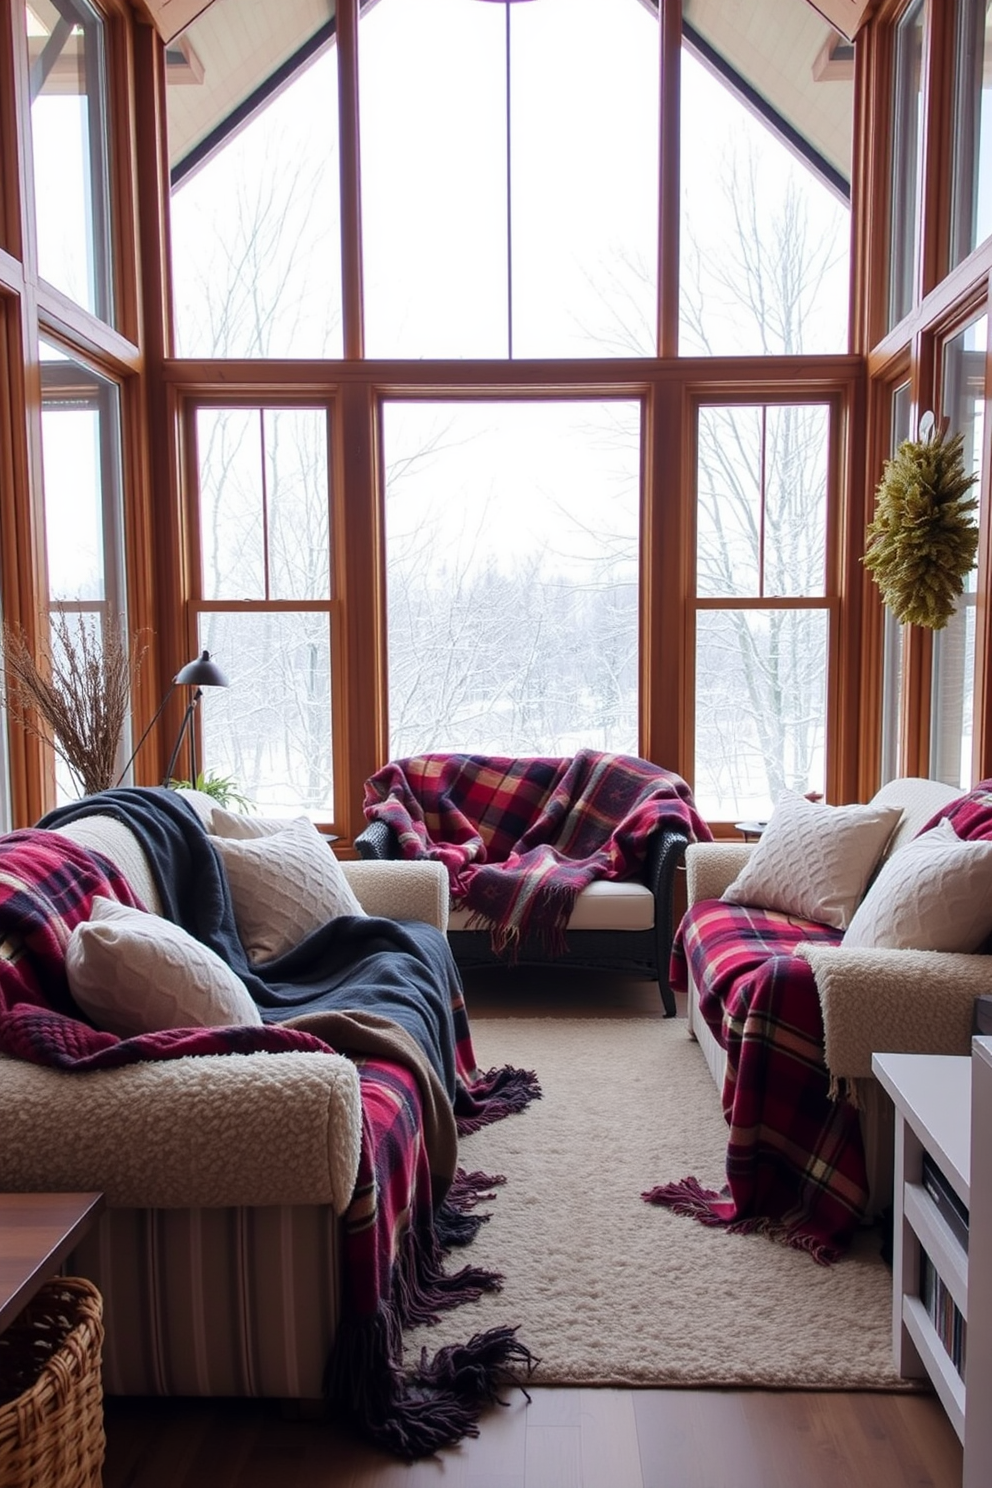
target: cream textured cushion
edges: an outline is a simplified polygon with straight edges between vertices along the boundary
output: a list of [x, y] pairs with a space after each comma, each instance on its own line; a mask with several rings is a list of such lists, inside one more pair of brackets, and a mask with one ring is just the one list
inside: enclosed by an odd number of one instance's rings
[[97, 1027], [124, 1037], [171, 1028], [250, 1025], [262, 1023], [259, 1011], [239, 977], [211, 950], [172, 922], [99, 896], [94, 899], [90, 920], [75, 926], [66, 950], [66, 970], [72, 996]]
[[856, 913], [844, 936], [843, 946], [968, 953], [977, 950], [992, 931], [992, 840], [961, 841], [948, 821], [944, 820], [900, 849], [887, 861]]
[[344, 915], [365, 915], [328, 843], [308, 820], [302, 817], [273, 834], [246, 839], [211, 838], [227, 873], [238, 931], [248, 957], [255, 964], [271, 960], [296, 946], [303, 938], [332, 919]]
[[783, 791], [763, 834], [739, 875], [723, 893], [723, 900], [777, 911], [844, 930], [850, 923], [872, 873], [900, 817], [900, 806], [851, 805], [835, 806], [812, 802], [792, 791]]
[[312, 825], [307, 817], [300, 815], [294, 818], [270, 818], [231, 811], [215, 804], [206, 823], [207, 831], [213, 835], [229, 839], [248, 840], [271, 836], [286, 830], [300, 822]]

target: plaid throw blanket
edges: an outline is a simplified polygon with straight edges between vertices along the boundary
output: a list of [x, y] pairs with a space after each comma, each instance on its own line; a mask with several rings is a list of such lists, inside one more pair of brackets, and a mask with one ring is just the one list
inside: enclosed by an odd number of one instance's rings
[[934, 815], [920, 831], [929, 830], [943, 818], [952, 822], [956, 835], [962, 840], [987, 840], [992, 838], [992, 779], [985, 779], [970, 791], [953, 800]]
[[[424, 1138], [422, 1085], [415, 1070], [383, 1060], [359, 1060], [363, 1123], [358, 1183], [344, 1222], [342, 1246], [342, 1326], [328, 1365], [327, 1389], [331, 1402], [375, 1444], [409, 1458], [424, 1456], [477, 1431], [477, 1418], [503, 1385], [520, 1380], [534, 1362], [511, 1328], [495, 1328], [404, 1371], [401, 1329], [499, 1286], [499, 1276], [468, 1267], [446, 1276], [443, 1262], [451, 1246], [468, 1242], [486, 1216], [472, 1212], [480, 1197], [500, 1179], [457, 1171], [441, 1202]], [[86, 918], [97, 893], [141, 907], [120, 875], [102, 857], [50, 832], [33, 830], [0, 838], [0, 1052], [74, 1073], [114, 1068], [137, 1061], [289, 1049], [329, 1053], [329, 1045], [308, 1031], [272, 1024], [242, 1028], [167, 1030], [124, 1040], [92, 1028], [79, 1018], [65, 979], [64, 953], [72, 927]], [[459, 1131], [470, 1131], [526, 1106], [541, 1093], [534, 1073], [507, 1067], [483, 1072], [477, 1069], [463, 997], [452, 994], [456, 1090], [454, 1108]]]
[[848, 1101], [829, 1098], [829, 1075], [823, 1057], [823, 1027], [818, 995], [809, 964], [792, 953], [801, 940], [838, 944], [842, 933], [815, 923], [719, 901], [702, 901], [685, 914], [672, 951], [672, 986], [686, 991], [689, 965], [700, 993], [699, 1010], [727, 1053], [727, 1071], [722, 1095], [724, 1114], [730, 1128], [726, 1164], [727, 1187], [721, 1192], [704, 1189], [694, 1176], [650, 1190], [643, 1198], [712, 1225], [739, 1232], [763, 1231], [825, 1263], [838, 1259], [851, 1240], [867, 1204], [868, 1186], [858, 1113]]
[[[327, 1368], [325, 1386], [333, 1411], [380, 1447], [412, 1460], [478, 1432], [477, 1418], [503, 1387], [517, 1383], [533, 1369], [533, 1357], [510, 1326], [495, 1328], [427, 1358], [426, 1349], [411, 1370], [403, 1370], [402, 1329], [436, 1321], [439, 1313], [500, 1288], [500, 1274], [467, 1265], [448, 1275], [444, 1267], [451, 1248], [468, 1244], [488, 1215], [473, 1210], [504, 1178], [459, 1170], [442, 1203], [434, 1205], [433, 1181], [424, 1141], [420, 1085], [413, 1071], [396, 1063], [357, 1059], [362, 1103], [362, 1136], [356, 1188], [341, 1225], [341, 1317]], [[297, 1051], [329, 1053], [329, 1047], [310, 1033], [278, 1025], [168, 1030], [123, 1039], [51, 1010], [24, 1004], [0, 1014], [0, 1053], [78, 1074], [141, 1062], [237, 1053]], [[503, 1069], [484, 1073], [465, 1067], [468, 1129], [476, 1129], [541, 1096], [534, 1073]], [[460, 1041], [461, 1055], [472, 1061], [470, 1039]]]
[[510, 952], [532, 929], [552, 951], [558, 951], [578, 893], [597, 879], [632, 879], [643, 864], [650, 835], [661, 826], [686, 833], [690, 840], [709, 840], [711, 833], [697, 812], [689, 787], [679, 776], [636, 757], [584, 750], [569, 758], [518, 758], [456, 754], [429, 754], [390, 763], [365, 783], [364, 809], [367, 820], [386, 822], [393, 830], [404, 858], [432, 858], [446, 865], [453, 900], [471, 911], [470, 925], [491, 929], [494, 952]]
[[89, 918], [94, 897], [102, 896], [133, 906], [140, 904], [124, 878], [109, 861], [49, 832], [31, 828], [0, 836], [0, 1010], [19, 1002], [57, 1009], [71, 1015], [79, 1014], [70, 994], [64, 963], [65, 950], [73, 927]]

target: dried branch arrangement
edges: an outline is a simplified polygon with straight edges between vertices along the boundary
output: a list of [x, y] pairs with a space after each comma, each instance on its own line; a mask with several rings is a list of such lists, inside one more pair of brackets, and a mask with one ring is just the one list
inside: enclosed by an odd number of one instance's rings
[[5, 702], [12, 717], [32, 735], [48, 741], [67, 765], [83, 795], [111, 788], [116, 778], [118, 749], [128, 714], [131, 692], [148, 647], [136, 635], [128, 638], [120, 617], [110, 617], [102, 624], [99, 616], [54, 610], [49, 623], [43, 619], [38, 631], [50, 638], [36, 659], [21, 628], [3, 626], [4, 659], [6, 668]]

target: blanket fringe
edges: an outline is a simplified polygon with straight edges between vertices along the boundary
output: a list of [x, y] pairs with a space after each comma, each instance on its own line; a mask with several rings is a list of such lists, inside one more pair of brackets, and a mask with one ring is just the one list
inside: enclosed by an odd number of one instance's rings
[[510, 1066], [492, 1068], [480, 1075], [470, 1088], [460, 1083], [457, 1090], [454, 1106], [458, 1136], [466, 1136], [509, 1115], [522, 1111], [534, 1100], [542, 1098], [542, 1092], [536, 1072]]
[[393, 1310], [382, 1306], [375, 1317], [359, 1322], [341, 1322], [325, 1377], [325, 1392], [334, 1413], [342, 1416], [377, 1447], [411, 1461], [425, 1457], [468, 1436], [478, 1436], [478, 1420], [486, 1405], [505, 1404], [498, 1392], [528, 1380], [538, 1361], [516, 1338], [516, 1328], [500, 1327], [473, 1336], [466, 1344], [441, 1348], [431, 1360], [423, 1349], [418, 1367], [408, 1376], [392, 1362], [400, 1357], [399, 1326]]
[[[476, 1266], [466, 1266], [449, 1275], [443, 1270], [447, 1248], [435, 1227], [427, 1231], [410, 1229], [403, 1236], [395, 1259], [392, 1298], [401, 1326], [405, 1328], [437, 1323], [440, 1313], [470, 1301], [477, 1301], [482, 1295], [502, 1290], [503, 1274]], [[476, 1216], [481, 1221], [487, 1216]]]
[[774, 1241], [809, 1254], [818, 1264], [828, 1265], [840, 1260], [842, 1252], [818, 1239], [810, 1233], [763, 1216], [733, 1218], [734, 1203], [727, 1190], [721, 1192], [704, 1188], [695, 1177], [690, 1176], [681, 1181], [659, 1186], [642, 1193], [642, 1198], [647, 1202], [668, 1208], [675, 1214], [691, 1218], [708, 1227], [721, 1228], [732, 1234], [761, 1234]]
[[443, 1250], [469, 1245], [476, 1236], [481, 1225], [489, 1220], [490, 1214], [472, 1212], [481, 1201], [496, 1199], [495, 1187], [506, 1183], [505, 1174], [488, 1175], [479, 1171], [468, 1173], [459, 1168], [444, 1200], [435, 1211], [435, 1231], [438, 1242]]

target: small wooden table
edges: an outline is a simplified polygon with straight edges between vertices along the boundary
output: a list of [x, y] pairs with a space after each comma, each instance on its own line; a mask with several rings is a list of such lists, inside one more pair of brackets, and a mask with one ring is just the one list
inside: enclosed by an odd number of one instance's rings
[[104, 1196], [99, 1193], [49, 1193], [45, 1194], [0, 1194], [0, 1331], [6, 1328], [45, 1282], [56, 1274], [62, 1262], [80, 1238], [92, 1225], [104, 1207]]

